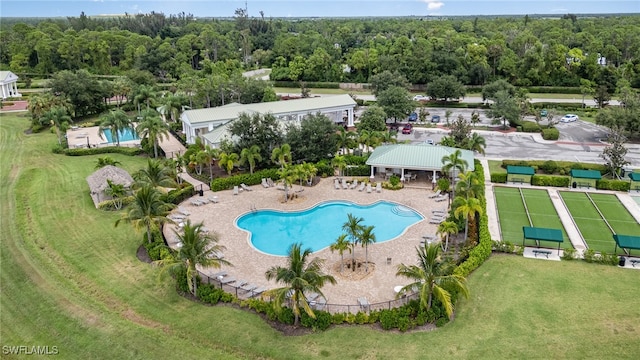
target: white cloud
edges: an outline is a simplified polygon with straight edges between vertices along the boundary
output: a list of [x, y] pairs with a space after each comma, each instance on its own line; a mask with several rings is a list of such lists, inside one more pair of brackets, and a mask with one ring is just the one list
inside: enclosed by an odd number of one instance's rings
[[444, 3], [440, 1], [436, 0], [422, 0], [427, 3], [427, 9], [430, 10], [438, 10], [444, 6]]

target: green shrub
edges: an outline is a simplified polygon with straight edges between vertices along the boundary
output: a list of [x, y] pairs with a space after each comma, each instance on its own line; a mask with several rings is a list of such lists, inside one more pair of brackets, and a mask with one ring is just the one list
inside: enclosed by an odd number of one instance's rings
[[369, 176], [371, 172], [371, 169], [369, 165], [360, 165], [356, 166], [349, 167], [345, 170], [345, 174], [348, 176]]
[[581, 94], [580, 87], [555, 86], [527, 86], [527, 92], [532, 93], [543, 93], [564, 94]]
[[185, 186], [180, 189], [176, 189], [172, 190], [165, 194], [161, 195], [161, 200], [167, 203], [171, 203], [177, 205], [190, 197], [194, 195], [194, 190], [192, 185], [184, 182]]
[[343, 156], [347, 165], [365, 165], [368, 158], [369, 157], [348, 154]]
[[356, 315], [355, 319], [355, 323], [358, 324], [362, 325], [363, 324], [368, 323], [368, 316], [366, 312], [359, 311]]
[[570, 183], [570, 177], [566, 176], [541, 175], [533, 175], [531, 183], [536, 186], [540, 186], [563, 187], [568, 187]]
[[563, 254], [561, 258], [564, 260], [575, 260], [576, 258], [576, 250], [574, 249], [564, 249]]
[[323, 177], [333, 176], [334, 174], [334, 168], [325, 160], [323, 160], [315, 164], [316, 170], [317, 168], [317, 175]]
[[540, 127], [537, 123], [529, 121], [524, 121], [521, 126], [521, 131], [529, 133], [533, 133], [540, 132], [541, 128]]
[[292, 325], [294, 323], [295, 317], [295, 316], [292, 309], [287, 307], [282, 307], [278, 313], [277, 311], [277, 317], [278, 321], [284, 324]]
[[124, 155], [133, 156], [139, 155], [144, 153], [144, 150], [137, 148], [123, 147], [111, 146], [109, 147], [91, 148], [69, 149], [64, 149], [57, 147], [53, 149], [53, 152], [57, 154], [63, 154], [69, 156], [83, 156], [101, 154], [111, 153], [115, 153]]
[[278, 169], [266, 169], [264, 170], [258, 171], [253, 174], [242, 174], [229, 177], [222, 178], [218, 178], [214, 179], [211, 183], [211, 190], [215, 192], [216, 191], [228, 190], [243, 183], [250, 186], [255, 185], [261, 184], [262, 178], [270, 178], [275, 181], [279, 180]]
[[591, 263], [596, 261], [597, 254], [596, 253], [594, 249], [588, 248], [590, 249], [586, 249], [583, 253], [583, 258], [586, 262]]
[[[107, 200], [100, 202], [97, 207], [100, 210], [111, 211], [115, 211], [116, 209], [116, 200]], [[128, 196], [120, 199], [122, 203], [122, 208], [124, 208], [130, 204], [135, 200], [134, 196]]]
[[396, 310], [394, 309], [385, 309], [381, 311], [380, 312], [380, 324], [383, 329], [388, 330], [397, 327], [397, 323]]
[[549, 128], [547, 129], [543, 129], [542, 132], [542, 136], [544, 140], [558, 140], [559, 136], [559, 130], [555, 128]]
[[508, 253], [514, 253], [515, 248], [514, 244], [508, 241], [493, 241], [493, 248], [492, 246], [493, 251]]
[[507, 173], [491, 173], [491, 182], [494, 183], [506, 183], [507, 181]]
[[449, 322], [449, 319], [446, 317], [439, 317], [435, 324], [437, 328], [438, 327], [441, 327], [445, 325]]
[[[328, 82], [305, 82], [306, 88], [312, 88], [335, 89], [340, 89], [340, 83]], [[274, 81], [273, 84], [274, 87], [297, 88], [301, 87], [300, 81], [286, 81], [280, 80], [278, 81]]]
[[332, 323], [338, 325], [344, 323], [345, 319], [345, 314], [343, 313], [337, 313], [332, 315]]
[[548, 174], [554, 174], [559, 168], [558, 164], [555, 161], [551, 160], [547, 160], [549, 161], [545, 161], [541, 166], [538, 167], [547, 173]]
[[596, 189], [617, 191], [628, 192], [630, 189], [630, 182], [621, 180], [616, 180], [602, 179], [596, 181]]

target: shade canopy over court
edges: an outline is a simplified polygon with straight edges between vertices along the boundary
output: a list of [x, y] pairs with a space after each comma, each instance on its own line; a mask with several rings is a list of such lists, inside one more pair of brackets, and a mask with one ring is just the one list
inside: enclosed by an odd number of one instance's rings
[[596, 188], [596, 181], [601, 179], [601, 173], [596, 170], [589, 170], [573, 169], [570, 171], [571, 179], [571, 185], [573, 188], [580, 187], [585, 187], [589, 188], [592, 187]]
[[523, 231], [524, 235], [523, 240], [523, 248], [525, 245], [525, 240], [532, 240], [536, 241], [536, 244], [539, 248], [539, 241], [543, 241], [558, 242], [558, 254], [560, 254], [560, 248], [563, 238], [562, 231], [557, 229], [544, 228], [523, 226]]
[[622, 235], [618, 234], [614, 234], [613, 237], [616, 244], [614, 251], [614, 255], [616, 252], [618, 247], [622, 248], [628, 255], [631, 248], [635, 250], [640, 250], [640, 236]]
[[630, 183], [630, 191], [640, 191], [640, 172], [636, 173], [637, 172], [631, 172], [633, 173], [629, 173]]
[[507, 168], [507, 182], [531, 183], [531, 176], [535, 175], [535, 171], [533, 167], [525, 166], [516, 166], [509, 165]]

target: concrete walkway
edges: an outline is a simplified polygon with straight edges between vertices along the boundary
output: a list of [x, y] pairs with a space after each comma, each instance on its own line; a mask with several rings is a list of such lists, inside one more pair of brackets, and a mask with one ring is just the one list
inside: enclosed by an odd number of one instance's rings
[[581, 256], [583, 251], [587, 248], [586, 244], [582, 235], [569, 212], [559, 193], [557, 188], [547, 188], [548, 193], [555, 208], [559, 218], [573, 246]]
[[[169, 133], [167, 137], [163, 137], [159, 145], [165, 153], [166, 157], [173, 159], [178, 155], [186, 153], [186, 148], [173, 134]], [[185, 181], [193, 185], [195, 191], [201, 190], [206, 191], [210, 190], [209, 185], [191, 177], [186, 171], [185, 171], [178, 175]]]

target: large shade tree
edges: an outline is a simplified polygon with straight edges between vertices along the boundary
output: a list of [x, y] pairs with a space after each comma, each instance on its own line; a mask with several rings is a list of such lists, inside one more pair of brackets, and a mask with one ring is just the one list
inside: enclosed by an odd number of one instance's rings
[[285, 286], [270, 290], [265, 294], [273, 298], [273, 305], [276, 311], [280, 311], [283, 306], [288, 303], [291, 307], [294, 314], [294, 325], [298, 325], [301, 312], [301, 307], [310, 317], [315, 318], [315, 315], [306, 297], [312, 293], [316, 293], [324, 297], [321, 288], [327, 283], [336, 284], [335, 277], [323, 273], [322, 268], [323, 260], [318, 258], [309, 259], [312, 252], [308, 248], [302, 251], [300, 243], [293, 243], [289, 249], [288, 254], [288, 263], [286, 267], [278, 266], [272, 267], [265, 273], [267, 280], [273, 280]]

